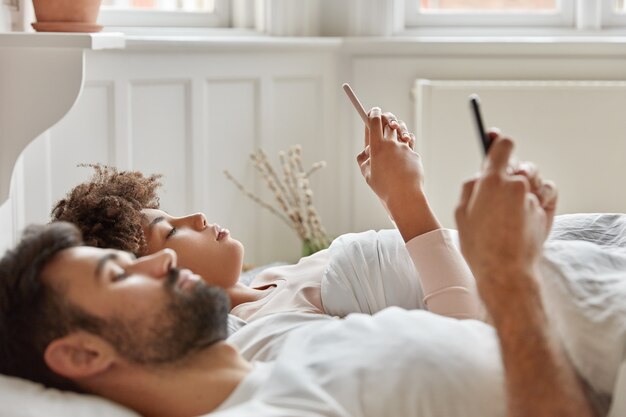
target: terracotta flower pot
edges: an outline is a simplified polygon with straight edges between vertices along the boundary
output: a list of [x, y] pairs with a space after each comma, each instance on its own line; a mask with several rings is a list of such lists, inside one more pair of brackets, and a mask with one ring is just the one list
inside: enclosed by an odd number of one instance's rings
[[32, 24], [36, 31], [74, 32], [96, 32], [102, 29], [96, 22], [100, 6], [102, 0], [33, 0], [34, 9], [37, 22]]

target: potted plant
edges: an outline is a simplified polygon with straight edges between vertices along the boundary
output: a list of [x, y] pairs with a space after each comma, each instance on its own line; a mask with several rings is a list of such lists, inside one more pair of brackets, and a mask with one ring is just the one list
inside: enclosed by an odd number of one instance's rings
[[101, 0], [33, 0], [34, 9], [37, 22], [31, 24], [36, 31], [55, 32], [97, 32], [101, 30], [102, 26], [96, 23], [97, 18], [101, 2]]

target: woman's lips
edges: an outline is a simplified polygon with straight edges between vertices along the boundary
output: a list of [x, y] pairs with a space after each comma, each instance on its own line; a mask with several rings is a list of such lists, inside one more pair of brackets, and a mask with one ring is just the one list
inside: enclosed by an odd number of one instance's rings
[[216, 231], [216, 241], [220, 241], [226, 238], [227, 238], [230, 233], [228, 229], [224, 229], [219, 226], [220, 225], [215, 225]]

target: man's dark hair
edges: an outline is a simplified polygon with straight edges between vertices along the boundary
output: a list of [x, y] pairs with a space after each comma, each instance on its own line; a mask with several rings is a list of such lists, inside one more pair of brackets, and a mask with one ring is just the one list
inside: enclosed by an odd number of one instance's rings
[[32, 380], [50, 387], [80, 392], [81, 390], [71, 381], [59, 376], [48, 368], [44, 360], [44, 352], [50, 342], [69, 333], [74, 326], [76, 321], [80, 321], [80, 315], [64, 302], [61, 295], [42, 280], [42, 270], [61, 250], [82, 245], [82, 240], [79, 230], [69, 223], [60, 222], [44, 226], [31, 226], [26, 229], [19, 244], [0, 259], [0, 373]]
[[76, 224], [81, 232], [86, 245], [91, 246], [129, 251], [139, 256], [144, 254], [146, 246], [142, 225], [142, 209], [159, 209], [159, 199], [155, 191], [161, 186], [160, 175], [145, 176], [139, 171], [118, 171], [116, 168], [99, 164], [84, 165], [96, 170], [90, 180], [74, 187], [67, 195], [54, 206], [51, 213], [53, 221], [66, 221]]

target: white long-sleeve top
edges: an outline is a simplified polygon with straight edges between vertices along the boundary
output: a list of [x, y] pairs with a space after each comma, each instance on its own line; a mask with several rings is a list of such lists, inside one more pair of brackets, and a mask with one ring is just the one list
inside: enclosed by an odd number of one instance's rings
[[275, 287], [265, 298], [237, 306], [232, 310], [232, 314], [249, 322], [268, 315], [283, 312], [301, 312], [332, 315], [342, 317], [355, 312], [373, 314], [389, 306], [397, 306], [407, 309], [426, 309], [448, 317], [482, 319], [483, 311], [477, 293], [474, 279], [455, 243], [455, 232], [447, 229], [440, 229], [416, 237], [405, 244], [397, 230], [372, 231], [342, 235], [333, 242], [330, 248], [300, 260], [297, 264], [275, 267], [262, 272], [249, 284], [254, 288]]

